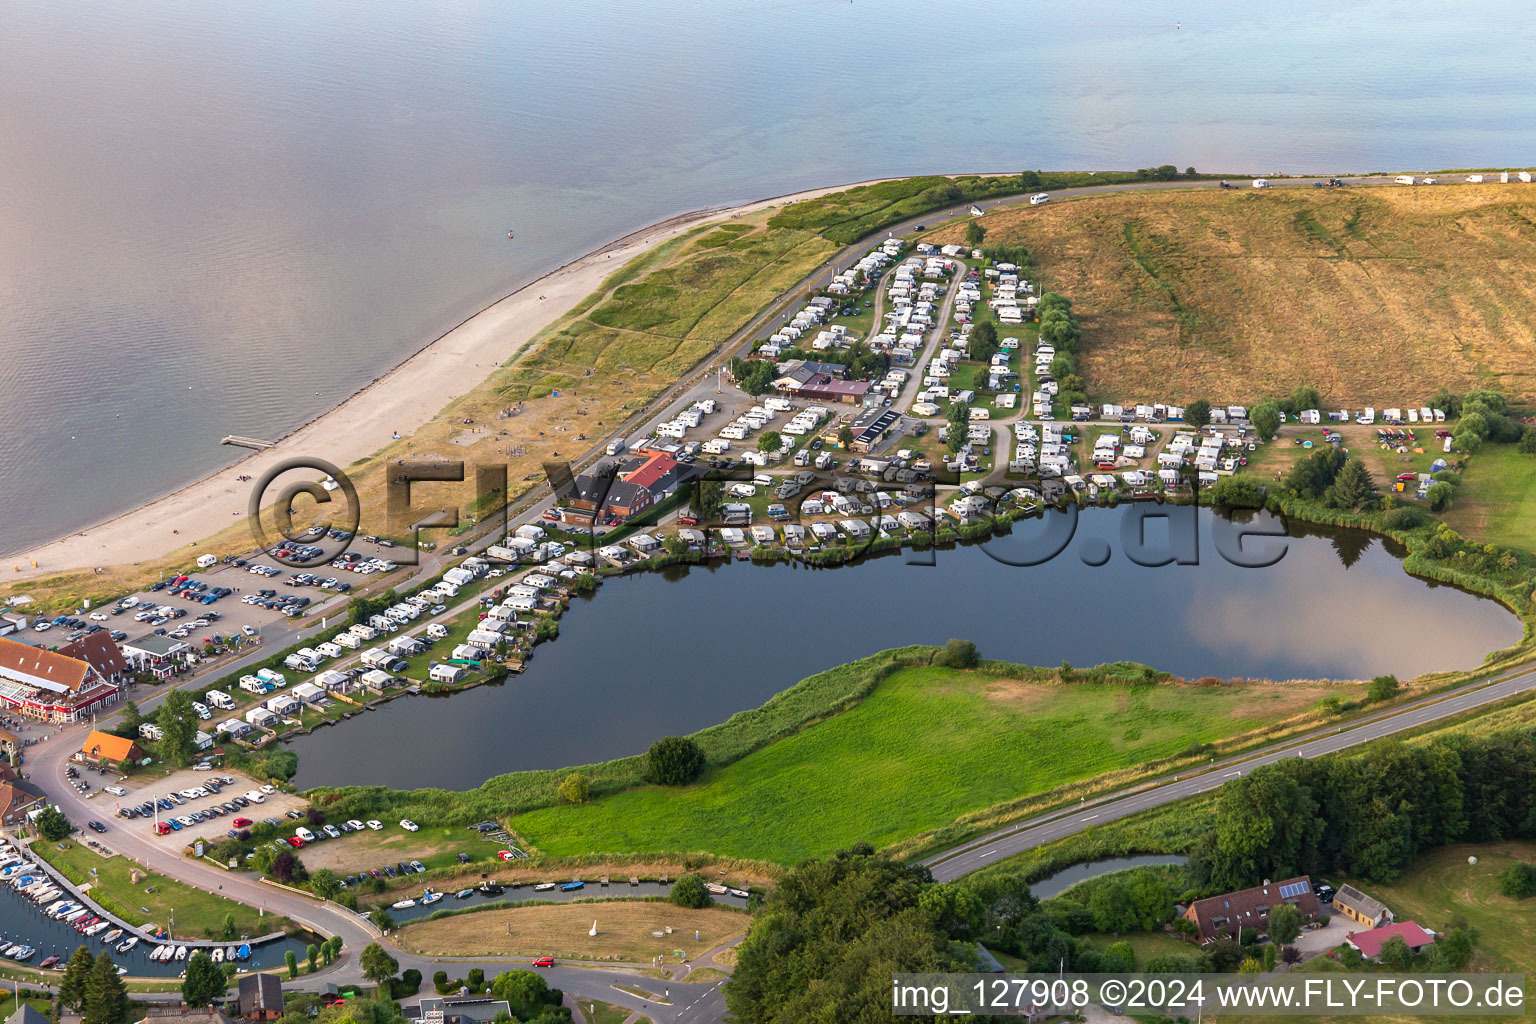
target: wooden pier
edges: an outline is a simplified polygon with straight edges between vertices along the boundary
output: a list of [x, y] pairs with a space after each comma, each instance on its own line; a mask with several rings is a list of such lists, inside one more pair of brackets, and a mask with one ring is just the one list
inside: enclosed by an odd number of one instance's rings
[[277, 442], [235, 435], [226, 435], [220, 443], [227, 446], [235, 446], [249, 448], [257, 451], [268, 449], [274, 446]]

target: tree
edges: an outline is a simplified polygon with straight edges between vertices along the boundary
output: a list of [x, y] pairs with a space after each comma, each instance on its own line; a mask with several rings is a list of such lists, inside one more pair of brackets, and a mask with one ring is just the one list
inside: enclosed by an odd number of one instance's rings
[[238, 935], [235, 919], [233, 913], [226, 913], [222, 921], [219, 937], [224, 941], [233, 941]]
[[1134, 949], [1128, 941], [1120, 940], [1110, 945], [1105, 952], [1107, 958], [1101, 967], [1106, 973], [1127, 973], [1135, 970], [1136, 960]]
[[395, 975], [398, 969], [398, 962], [377, 942], [371, 942], [362, 952], [359, 962], [362, 967], [364, 978], [378, 985]]
[[1442, 481], [1436, 481], [1429, 486], [1426, 494], [1431, 512], [1440, 512], [1449, 507], [1454, 496], [1454, 488], [1452, 484]]
[[1281, 949], [1280, 958], [1283, 962], [1293, 965], [1300, 962], [1302, 955], [1299, 949], [1294, 945], [1286, 945]]
[[286, 883], [301, 882], [307, 879], [308, 875], [300, 859], [289, 850], [277, 851], [273, 858], [268, 872], [275, 880]]
[[1186, 405], [1184, 411], [1184, 423], [1197, 428], [1208, 425], [1210, 421], [1210, 403], [1203, 399], [1196, 399]]
[[211, 1004], [225, 993], [228, 982], [221, 968], [215, 964], [208, 953], [199, 951], [189, 959], [181, 989], [183, 1000], [190, 1007], [203, 1007]]
[[320, 951], [318, 945], [311, 943], [306, 947], [306, 958], [309, 972], [314, 973], [318, 968], [320, 957]]
[[841, 447], [846, 448], [850, 447], [854, 439], [854, 436], [850, 426], [845, 424], [839, 428], [837, 434], [838, 442]]
[[479, 992], [485, 985], [485, 974], [483, 969], [479, 968], [473, 968], [466, 974], [466, 985], [473, 992]]
[[1381, 960], [1395, 972], [1400, 973], [1408, 971], [1412, 962], [1413, 954], [1403, 937], [1399, 935], [1393, 935], [1382, 944], [1380, 955]]
[[1517, 862], [1512, 864], [1499, 875], [1501, 893], [1506, 897], [1512, 899], [1526, 899], [1536, 894], [1536, 865], [1524, 862]]
[[1400, 685], [1395, 675], [1388, 674], [1374, 677], [1369, 685], [1368, 694], [1369, 700], [1373, 702], [1381, 702], [1389, 700], [1399, 692]]
[[1536, 429], [1532, 429], [1528, 427], [1524, 430], [1518, 444], [1518, 450], [1522, 453], [1528, 455], [1536, 455]]
[[341, 951], [343, 943], [342, 937], [338, 935], [334, 935], [324, 943], [322, 947], [327, 963], [333, 962]]
[[1263, 968], [1266, 973], [1275, 969], [1277, 961], [1277, 945], [1273, 942], [1269, 942], [1264, 945], [1262, 954]]
[[1346, 462], [1325, 495], [1324, 501], [1329, 507], [1359, 512], [1372, 510], [1379, 505], [1380, 499], [1369, 471], [1361, 459], [1351, 459]]
[[997, 329], [992, 322], [986, 321], [974, 325], [967, 339], [967, 354], [969, 359], [988, 364], [999, 349]]
[[973, 249], [979, 248], [985, 239], [986, 231], [985, 227], [977, 220], [972, 220], [966, 225], [965, 236], [966, 245]]
[[130, 1006], [126, 987], [117, 971], [115, 963], [108, 953], [103, 952], [96, 960], [86, 981], [81, 1013], [82, 1024], [126, 1024]]
[[491, 983], [491, 994], [493, 999], [506, 1001], [516, 1016], [530, 1015], [544, 1005], [550, 996], [549, 988], [543, 977], [531, 971], [518, 969], [505, 972], [496, 976]]
[[369, 916], [372, 923], [382, 931], [387, 932], [393, 929], [395, 923], [391, 915], [385, 907], [379, 907], [371, 911]]
[[322, 868], [315, 871], [310, 878], [310, 886], [313, 892], [325, 899], [330, 900], [335, 898], [342, 890], [340, 879], [335, 872], [327, 868]]
[[654, 782], [669, 786], [687, 785], [697, 779], [705, 767], [705, 754], [692, 738], [672, 736], [656, 741], [647, 752], [647, 775]]
[[1280, 426], [1281, 411], [1278, 404], [1272, 400], [1266, 399], [1258, 403], [1249, 410], [1249, 419], [1260, 437], [1265, 439], [1272, 438]]
[[192, 706], [193, 699], [190, 693], [179, 689], [173, 689], [167, 693], [156, 717], [156, 723], [161, 731], [160, 750], [163, 759], [178, 766], [184, 766], [190, 762], [195, 752], [194, 742], [197, 730], [198, 719]]
[[65, 816], [55, 807], [50, 805], [44, 808], [36, 817], [35, 822], [39, 835], [46, 840], [57, 842], [66, 838], [72, 831], [72, 827]]
[[1295, 463], [1284, 479], [1284, 486], [1299, 497], [1310, 500], [1322, 497], [1338, 476], [1348, 457], [1340, 450], [1332, 445], [1328, 445]]
[[1255, 768], [1250, 775], [1225, 782], [1218, 792], [1215, 820], [1215, 841], [1211, 864], [1212, 882], [1226, 889], [1237, 889], [1255, 884], [1264, 877], [1283, 878], [1297, 876], [1305, 865], [1313, 863], [1322, 826], [1316, 800], [1288, 774], [1284, 762]]
[[1472, 942], [1468, 929], [1458, 926], [1439, 936], [1431, 949], [1431, 961], [1433, 970], [1441, 972], [1458, 972], [1464, 970], [1471, 959], [1472, 951]]
[[581, 773], [569, 773], [560, 783], [558, 787], [558, 794], [566, 801], [573, 804], [583, 804], [589, 800], [591, 792], [591, 783], [589, 777]]
[[298, 975], [297, 957], [293, 950], [289, 949], [285, 953], [284, 957], [290, 981], [296, 979]]
[[1248, 957], [1242, 961], [1238, 969], [1238, 973], [1248, 975], [1263, 973], [1264, 969], [1262, 962], [1258, 959], [1252, 957]]
[[1294, 415], [1309, 409], [1319, 409], [1323, 403], [1320, 394], [1316, 388], [1306, 385], [1298, 385], [1291, 393], [1288, 399], [1289, 408], [1287, 411]]
[[1265, 503], [1264, 486], [1249, 475], [1234, 475], [1220, 478], [1208, 489], [1207, 493], [1212, 503], [1235, 508], [1262, 508]]
[[712, 905], [713, 900], [705, 887], [704, 879], [696, 873], [688, 873], [679, 877], [673, 886], [670, 896], [671, 901], [677, 906], [696, 909]]
[[119, 730], [120, 734], [134, 739], [138, 739], [140, 727], [146, 719], [135, 702], [130, 700], [125, 703], [123, 708], [121, 725]]
[[95, 957], [85, 945], [79, 945], [69, 960], [58, 988], [59, 1001], [64, 1007], [78, 1009], [84, 999], [86, 982], [90, 975], [95, 962]]
[[934, 658], [935, 663], [942, 666], [959, 669], [971, 669], [976, 667], [979, 662], [978, 650], [974, 642], [956, 638], [947, 639], [945, 646]]
[[1089, 906], [1092, 913], [1095, 930], [1117, 934], [1135, 929], [1136, 924], [1135, 906], [1129, 889], [1120, 879], [1109, 879], [1095, 888], [1089, 901]]
[[757, 447], [760, 452], [778, 452], [782, 446], [782, 440], [781, 435], [776, 431], [770, 430], [764, 432], [759, 438]]
[[1293, 942], [1300, 933], [1301, 923], [1301, 914], [1296, 906], [1289, 904], [1280, 904], [1271, 911], [1268, 920], [1268, 931], [1273, 942], [1283, 945]]

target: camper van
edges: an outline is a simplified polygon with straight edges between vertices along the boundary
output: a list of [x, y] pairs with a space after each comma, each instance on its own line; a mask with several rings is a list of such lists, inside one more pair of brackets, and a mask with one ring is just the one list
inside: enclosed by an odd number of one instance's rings
[[1394, 180], [1396, 184], [1411, 185], [1415, 184], [1415, 178], [1411, 175], [1397, 175]]
[[208, 705], [225, 710], [232, 710], [236, 706], [233, 698], [222, 690], [210, 689], [204, 694]]

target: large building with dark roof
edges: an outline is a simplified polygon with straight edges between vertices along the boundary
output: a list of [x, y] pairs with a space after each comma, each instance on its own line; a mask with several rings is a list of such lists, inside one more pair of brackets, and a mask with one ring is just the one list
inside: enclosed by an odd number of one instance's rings
[[1308, 875], [1195, 901], [1188, 906], [1183, 916], [1195, 923], [1200, 942], [1206, 942], [1224, 935], [1238, 939], [1243, 929], [1252, 929], [1260, 933], [1267, 932], [1269, 914], [1275, 906], [1285, 903], [1296, 906], [1304, 921], [1317, 915], [1319, 906]]

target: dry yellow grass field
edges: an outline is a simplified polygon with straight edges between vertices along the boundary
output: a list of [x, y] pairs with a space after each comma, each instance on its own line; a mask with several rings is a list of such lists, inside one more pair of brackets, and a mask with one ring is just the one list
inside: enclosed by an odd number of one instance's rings
[[[1080, 361], [1092, 393], [1103, 400], [1246, 401], [1285, 394], [1297, 384], [1313, 384], [1331, 406], [1419, 405], [1442, 384], [1459, 391], [1488, 385], [1519, 401], [1536, 398], [1536, 209], [1536, 192], [1517, 186], [1353, 187], [1344, 189], [1208, 190], [1095, 195], [986, 215], [987, 243], [1021, 243], [1028, 248], [1047, 287], [1071, 297], [1085, 333]], [[960, 227], [935, 233], [939, 241], [960, 241]]]
[[[752, 919], [746, 912], [722, 908], [684, 909], [662, 901], [618, 901], [614, 902], [540, 905], [487, 911], [427, 921], [402, 928], [395, 937], [401, 948], [423, 954], [453, 956], [542, 956], [646, 962], [661, 954], [675, 964], [674, 950], [683, 949], [691, 958], [745, 933]], [[599, 930], [596, 938], [588, 934], [595, 918]]]

